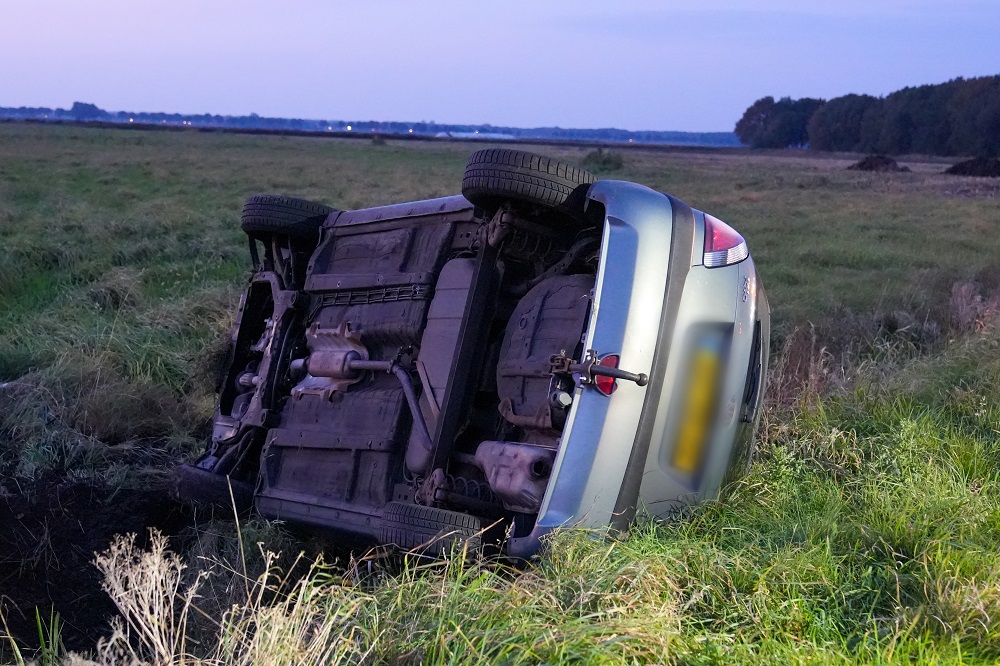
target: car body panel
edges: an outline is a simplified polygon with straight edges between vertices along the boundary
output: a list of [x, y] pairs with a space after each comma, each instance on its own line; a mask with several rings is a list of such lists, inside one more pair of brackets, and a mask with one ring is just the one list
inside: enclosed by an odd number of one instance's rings
[[[642, 186], [620, 181], [598, 181], [587, 195], [605, 206], [606, 216], [600, 264], [585, 348], [602, 353], [620, 353], [620, 367], [636, 373], [650, 373], [660, 314], [666, 285], [667, 262], [663, 261], [672, 236], [672, 207], [666, 196]], [[563, 433], [563, 438], [551, 481], [544, 497], [537, 524], [544, 529], [571, 522], [589, 527], [607, 526], [617, 501], [646, 390], [631, 382], [619, 382], [618, 390], [609, 398], [584, 385], [577, 389], [574, 405]]]
[[[658, 383], [654, 375], [646, 387], [623, 381], [609, 398], [584, 385], [579, 388], [534, 531], [525, 538], [513, 539], [507, 550], [519, 556], [529, 556], [540, 548], [540, 538], [554, 528], [569, 525], [597, 529], [628, 525], [637, 505], [654, 516], [669, 517], [683, 507], [717, 494], [725, 478], [742, 401], [757, 312], [759, 281], [751, 259], [727, 267], [707, 268], [702, 265], [705, 214], [689, 208], [685, 217], [682, 203], [641, 186], [618, 181], [600, 181], [591, 187], [588, 198], [604, 204], [606, 212], [601, 261], [586, 347], [605, 353], [621, 350], [620, 368], [651, 374], [657, 345], [666, 365]], [[725, 326], [729, 332], [720, 391], [725, 405], [733, 404], [732, 414], [717, 414], [704, 455], [703, 471], [694, 485], [671, 467], [669, 460], [680, 418], [678, 404], [687, 383], [684, 373], [690, 339], [696, 328], [708, 322]], [[634, 464], [641, 465], [641, 479], [637, 488], [628, 489], [627, 476], [629, 461], [644, 444], [648, 449]], [[684, 265], [671, 272], [666, 258], [674, 236], [687, 238], [684, 248], [674, 247], [669, 254]], [[681, 295], [676, 313], [667, 312], [671, 288]], [[639, 430], [642, 414], [653, 420], [648, 436]], [[679, 225], [694, 225], [684, 233], [678, 233]], [[658, 384], [658, 395], [646, 395]]]

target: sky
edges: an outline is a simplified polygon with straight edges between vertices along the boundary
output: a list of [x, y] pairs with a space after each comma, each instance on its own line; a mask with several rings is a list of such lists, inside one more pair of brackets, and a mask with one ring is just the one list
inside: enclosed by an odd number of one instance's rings
[[849, 93], [883, 95], [903, 87], [1000, 73], [1000, 0], [574, 0], [503, 0], [496, 2], [460, 0], [0, 0], [0, 106], [70, 107], [74, 101], [90, 102], [107, 110], [277, 116], [337, 120], [386, 120], [644, 130], [730, 131], [747, 106], [763, 95], [830, 98]]

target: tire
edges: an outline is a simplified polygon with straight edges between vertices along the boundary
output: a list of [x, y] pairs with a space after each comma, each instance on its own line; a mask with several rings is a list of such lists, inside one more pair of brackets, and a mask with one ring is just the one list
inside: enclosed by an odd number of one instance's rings
[[241, 217], [241, 229], [252, 237], [258, 238], [263, 235], [278, 234], [315, 244], [318, 239], [319, 230], [326, 218], [334, 209], [319, 203], [279, 195], [259, 194], [248, 198], [244, 204]]
[[393, 545], [405, 550], [414, 550], [439, 556], [446, 556], [467, 547], [469, 553], [479, 552], [482, 547], [482, 526], [479, 518], [466, 514], [425, 506], [400, 502], [391, 502], [385, 506], [379, 540], [386, 545]]
[[596, 177], [587, 171], [549, 158], [518, 150], [500, 149], [486, 149], [475, 152], [469, 159], [463, 176], [462, 193], [474, 205], [487, 209], [495, 208], [508, 201], [559, 210], [575, 215], [581, 215], [587, 187], [596, 181]]

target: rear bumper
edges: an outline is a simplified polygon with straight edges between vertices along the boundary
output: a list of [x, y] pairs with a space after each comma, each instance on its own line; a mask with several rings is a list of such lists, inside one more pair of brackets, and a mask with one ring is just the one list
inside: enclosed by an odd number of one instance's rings
[[[710, 269], [700, 265], [704, 216], [675, 199], [631, 183], [600, 181], [589, 192], [590, 205], [604, 205], [606, 216], [601, 260], [586, 346], [601, 353], [621, 353], [620, 368], [650, 375], [646, 388], [624, 381], [610, 398], [586, 387], [578, 387], [551, 478], [534, 528], [527, 537], [510, 539], [507, 552], [516, 557], [529, 557], [538, 550], [543, 535], [558, 527], [569, 525], [595, 529], [625, 529], [640, 507], [657, 516], [668, 516], [683, 506], [717, 494], [729, 470], [741, 416], [758, 312], [759, 283], [751, 258], [730, 267]], [[727, 328], [727, 347], [719, 384], [720, 408], [715, 416], [697, 476], [680, 473], [672, 463], [677, 430], [681, 419], [680, 397], [686, 388], [687, 352], [696, 329], [707, 323]]]

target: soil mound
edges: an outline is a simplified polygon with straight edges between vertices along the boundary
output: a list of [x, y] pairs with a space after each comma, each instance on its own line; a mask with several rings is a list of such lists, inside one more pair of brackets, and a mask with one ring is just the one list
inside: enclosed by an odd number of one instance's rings
[[870, 155], [846, 168], [850, 170], [873, 172], [911, 172], [908, 167], [900, 167], [898, 163], [893, 159], [884, 155]]
[[976, 158], [960, 162], [952, 166], [945, 170], [945, 174], [953, 175], [996, 178], [1000, 177], [1000, 159], [990, 158]]

